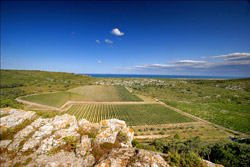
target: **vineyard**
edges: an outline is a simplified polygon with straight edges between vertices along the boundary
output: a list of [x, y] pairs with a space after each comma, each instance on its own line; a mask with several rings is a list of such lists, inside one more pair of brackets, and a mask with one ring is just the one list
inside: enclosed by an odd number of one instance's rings
[[85, 86], [82, 86], [65, 91], [54, 93], [53, 93], [34, 95], [20, 98], [23, 100], [26, 100], [31, 102], [35, 102], [41, 104], [59, 108], [65, 103], [68, 101], [88, 101], [103, 102], [124, 101], [142, 101], [142, 99], [131, 93], [123, 86], [119, 86], [93, 85], [89, 85]]
[[127, 124], [131, 126], [152, 125], [187, 122], [194, 122], [194, 120], [169, 109], [159, 104], [133, 104], [135, 105], [129, 104], [75, 104], [68, 110], [62, 113], [67, 113], [76, 116], [77, 120], [84, 118], [91, 122], [98, 122], [105, 119], [118, 118], [116, 119], [124, 120]]

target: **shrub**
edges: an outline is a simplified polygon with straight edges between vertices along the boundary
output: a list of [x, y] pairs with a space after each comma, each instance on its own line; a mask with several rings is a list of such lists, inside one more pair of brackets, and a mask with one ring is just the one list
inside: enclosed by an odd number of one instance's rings
[[68, 151], [72, 150], [75, 151], [76, 147], [77, 149], [77, 144], [76, 137], [74, 136], [67, 136], [63, 138], [62, 138], [67, 144], [66, 150], [67, 149]]
[[194, 166], [199, 167], [204, 167], [204, 165], [201, 159], [198, 155], [194, 153], [190, 153], [184, 154], [182, 156], [176, 152], [173, 153], [169, 152], [168, 153], [167, 162], [171, 164], [171, 166], [185, 166], [190, 167]]
[[177, 134], [175, 134], [174, 137], [174, 139], [180, 139], [180, 136]]
[[36, 113], [37, 115], [42, 117], [43, 118], [51, 118], [57, 116], [55, 115], [59, 115], [59, 112], [57, 111], [52, 111], [54, 112], [50, 111], [36, 111]]
[[162, 131], [160, 132], [159, 133], [159, 134], [164, 135], [166, 133]]

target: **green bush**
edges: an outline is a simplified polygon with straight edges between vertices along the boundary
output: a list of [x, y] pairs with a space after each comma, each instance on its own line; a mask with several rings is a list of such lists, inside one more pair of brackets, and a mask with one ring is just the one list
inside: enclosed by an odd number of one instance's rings
[[174, 139], [180, 139], [180, 136], [177, 134], [175, 134], [174, 137]]

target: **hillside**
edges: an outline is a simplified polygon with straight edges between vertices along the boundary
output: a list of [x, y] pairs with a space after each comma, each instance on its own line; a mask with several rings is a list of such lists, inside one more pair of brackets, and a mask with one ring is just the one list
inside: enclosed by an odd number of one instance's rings
[[83, 85], [88, 85], [97, 79], [87, 76], [74, 74], [74, 73], [51, 72], [43, 71], [18, 70], [0, 70], [1, 78], [1, 107], [9, 107], [7, 106], [16, 107], [23, 107], [22, 103], [17, 103], [15, 100], [16, 97], [37, 93], [45, 93], [61, 91], [65, 91], [69, 89]]

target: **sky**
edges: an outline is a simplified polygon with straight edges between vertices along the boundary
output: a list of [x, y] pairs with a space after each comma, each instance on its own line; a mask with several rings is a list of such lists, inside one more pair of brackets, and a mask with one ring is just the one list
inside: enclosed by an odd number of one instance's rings
[[180, 75], [225, 76], [250, 77], [250, 5], [247, 0], [233, 1], [169, 1], [98, 1], [65, 1], [1, 1], [1, 69], [11, 69], [38, 70], [79, 73], [126, 74], [147, 74]]

